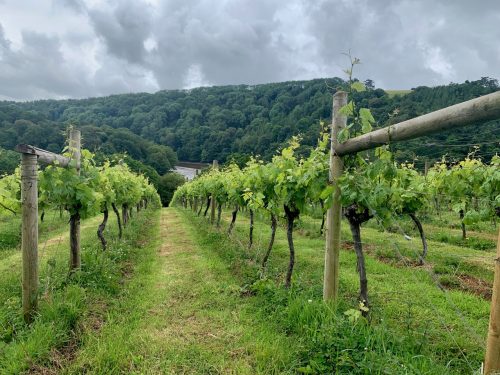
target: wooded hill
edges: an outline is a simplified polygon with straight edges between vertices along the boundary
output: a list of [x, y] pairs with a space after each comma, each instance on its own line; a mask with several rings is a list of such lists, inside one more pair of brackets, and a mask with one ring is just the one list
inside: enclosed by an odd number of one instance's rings
[[[70, 123], [78, 125], [82, 130], [85, 146], [93, 151], [104, 150], [108, 153], [127, 152], [130, 156], [155, 168], [161, 176], [176, 160], [172, 149], [176, 151], [180, 160], [209, 162], [215, 158], [222, 162], [232, 158], [242, 161], [248, 154], [257, 154], [267, 159], [293, 135], [301, 133], [305, 147], [314, 145], [318, 137], [321, 119], [329, 122], [331, 114], [331, 94], [347, 84], [338, 78], [254, 85], [206, 87], [189, 90], [167, 90], [154, 93], [127, 94], [78, 100], [45, 100], [30, 102], [0, 102], [0, 148], [11, 149], [18, 143], [28, 143], [59, 152], [63, 144], [63, 129]], [[498, 80], [484, 77], [475, 81], [436, 87], [418, 87], [404, 95], [389, 95], [384, 90], [375, 88], [371, 81], [367, 82], [367, 91], [355, 94], [359, 106], [371, 108], [379, 127], [394, 123], [499, 90]], [[446, 154], [452, 158], [462, 158], [479, 143], [477, 154], [487, 160], [499, 149], [498, 126], [500, 121], [489, 123], [477, 130], [469, 127], [394, 146], [395, 155], [402, 161], [411, 160], [418, 156], [417, 166], [423, 166], [423, 159], [436, 160]]]

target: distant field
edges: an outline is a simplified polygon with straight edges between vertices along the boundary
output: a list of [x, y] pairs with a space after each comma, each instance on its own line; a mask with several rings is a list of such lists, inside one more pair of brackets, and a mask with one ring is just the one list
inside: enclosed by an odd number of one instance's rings
[[385, 90], [385, 91], [389, 96], [391, 98], [397, 95], [405, 95], [412, 92], [412, 90]]

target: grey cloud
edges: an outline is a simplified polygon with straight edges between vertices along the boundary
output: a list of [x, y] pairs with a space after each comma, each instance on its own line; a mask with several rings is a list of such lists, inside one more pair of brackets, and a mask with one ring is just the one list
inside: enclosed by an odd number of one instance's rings
[[146, 75], [143, 69], [134, 69], [124, 68], [118, 60], [108, 57], [106, 59], [106, 64], [101, 65], [94, 74], [87, 72], [83, 66], [77, 66], [63, 55], [60, 38], [48, 36], [44, 34], [28, 31], [22, 32], [22, 48], [18, 50], [11, 49], [11, 43], [4, 37], [0, 26], [0, 99], [23, 99], [81, 97], [110, 94], [116, 92], [150, 91], [155, 88], [145, 82]]
[[78, 13], [83, 13], [86, 11], [86, 7], [84, 1], [82, 0], [53, 0], [53, 6], [56, 11], [58, 7], [64, 7], [69, 9]]
[[199, 64], [207, 81], [218, 84], [263, 82], [282, 79], [281, 74], [285, 65], [280, 52], [279, 46], [274, 44], [271, 35], [278, 25], [273, 17], [277, 7], [277, 1], [271, 1], [262, 7], [251, 6], [255, 2], [245, 1], [224, 2], [189, 1], [187, 6], [185, 2], [168, 2], [161, 10], [160, 22], [155, 24], [155, 35], [158, 40], [158, 50], [151, 60], [151, 67], [162, 87], [181, 87], [191, 64]]
[[321, 46], [321, 60], [324, 65], [329, 61], [338, 65], [347, 64], [339, 53], [349, 49], [365, 63], [358, 68], [358, 73], [372, 79], [388, 88], [406, 88], [422, 85], [430, 85], [477, 78], [481, 75], [494, 75], [498, 73], [492, 68], [499, 63], [499, 58], [494, 56], [496, 42], [499, 38], [500, 26], [492, 19], [497, 16], [500, 9], [498, 2], [490, 1], [480, 7], [470, 2], [462, 1], [450, 2], [425, 0], [415, 1], [398, 1], [386, 0], [378, 2], [359, 0], [352, 2], [343, 2], [323, 1], [320, 6], [310, 8], [308, 18], [316, 20], [311, 27], [311, 33], [316, 36]]
[[142, 63], [146, 51], [144, 47], [144, 42], [149, 36], [151, 32], [151, 10], [149, 5], [140, 1], [129, 0], [118, 2], [113, 10], [109, 11], [98, 9], [92, 9], [88, 11], [90, 20], [93, 25], [97, 35], [104, 40], [110, 54], [127, 60], [132, 63]]
[[[496, 0], [485, 0], [478, 4], [470, 1], [422, 0], [287, 0], [168, 0], [155, 2], [151, 0], [113, 0], [102, 2], [83, 0], [53, 0], [50, 16], [61, 20], [61, 28], [50, 32], [44, 29], [47, 17], [42, 13], [35, 33], [33, 23], [22, 24], [18, 11], [6, 30], [0, 29], [0, 97], [23, 99], [47, 97], [80, 97], [115, 93], [180, 88], [196, 84], [248, 84], [341, 75], [348, 62], [342, 52], [349, 50], [363, 61], [355, 72], [361, 79], [372, 78], [380, 88], [407, 88], [423, 85], [442, 84], [487, 76], [498, 78], [500, 62], [500, 3]], [[3, 17], [9, 17], [9, 7], [16, 7], [16, 1], [0, 1], [0, 11]], [[76, 27], [64, 18], [69, 14], [81, 23]], [[22, 34], [22, 40], [12, 44], [7, 37]]]
[[[428, 82], [429, 75], [424, 66], [423, 56], [419, 52], [418, 37], [413, 33], [406, 32], [400, 18], [394, 9], [395, 2], [389, 1], [380, 2], [358, 1], [355, 8], [351, 3], [334, 4], [330, 2], [323, 2], [321, 6], [310, 9], [309, 17], [318, 21], [311, 24], [311, 33], [315, 35], [320, 45], [320, 63], [334, 65], [338, 67], [347, 67], [348, 61], [342, 53], [350, 50], [352, 54], [362, 59], [362, 65], [356, 68], [356, 73], [368, 75], [380, 85], [381, 81], [390, 87], [408, 87], [404, 72], [411, 72], [412, 79], [426, 77]], [[393, 81], [393, 77], [398, 79], [397, 84]], [[358, 9], [363, 9], [362, 13]]]
[[2, 89], [0, 94], [4, 97], [17, 98], [30, 98], [39, 96], [43, 97], [49, 95], [63, 96], [68, 92], [78, 92], [78, 81], [74, 78], [70, 67], [66, 65], [62, 56], [58, 39], [49, 37], [39, 33], [26, 31], [22, 33], [23, 47], [19, 50], [13, 50], [6, 39], [2, 37], [2, 57], [0, 61], [0, 81]]
[[2, 24], [0, 24], [0, 45], [2, 53], [4, 53], [9, 49], [10, 43], [6, 38]]

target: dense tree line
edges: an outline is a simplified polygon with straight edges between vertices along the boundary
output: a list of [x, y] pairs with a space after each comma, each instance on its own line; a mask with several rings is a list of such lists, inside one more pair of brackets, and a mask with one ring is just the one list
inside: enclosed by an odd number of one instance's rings
[[[246, 85], [209, 87], [186, 90], [160, 91], [154, 94], [128, 94], [78, 100], [47, 100], [22, 103], [0, 102], [0, 147], [11, 149], [18, 143], [32, 143], [53, 151], [59, 151], [64, 141], [63, 130], [68, 123], [77, 124], [82, 130], [86, 146], [93, 151], [106, 150], [107, 154], [126, 151], [131, 157], [154, 167], [161, 176], [175, 159], [173, 148], [181, 160], [206, 162], [215, 159], [223, 162], [232, 158], [242, 159], [249, 154], [257, 154], [268, 160], [292, 135], [301, 134], [304, 153], [316, 144], [321, 120], [328, 121], [331, 115], [331, 95], [335, 90], [345, 87], [346, 82], [338, 78], [266, 84], [253, 86]], [[498, 90], [499, 86], [496, 80], [485, 77], [475, 81], [436, 87], [416, 87], [409, 94], [393, 96], [381, 89], [376, 89], [371, 81], [366, 85], [368, 90], [356, 94], [356, 101], [371, 110], [378, 122], [375, 127], [397, 122]], [[471, 149], [470, 144], [481, 143], [478, 154], [488, 160], [498, 147], [494, 137], [498, 121], [483, 126], [480, 132], [472, 132], [468, 128], [443, 133], [394, 147], [393, 152], [399, 160], [413, 160], [417, 154], [422, 162], [425, 157], [434, 162], [444, 154], [461, 160]]]
[[[4, 102], [0, 104], [0, 175], [4, 173], [12, 173], [13, 169], [19, 160], [19, 155], [12, 151], [17, 144], [24, 143], [33, 145], [53, 152], [60, 153], [64, 146], [65, 140], [65, 133], [69, 122], [53, 121], [43, 117], [43, 112], [25, 111], [24, 103], [8, 104]], [[170, 147], [157, 144], [138, 135], [125, 128], [116, 129], [109, 126], [79, 125], [82, 135], [82, 141], [87, 149], [95, 153], [109, 155], [126, 153], [130, 158], [141, 162], [155, 169], [158, 174], [162, 175], [173, 169], [177, 161], [177, 155]], [[16, 111], [10, 111], [10, 108], [16, 108]]]

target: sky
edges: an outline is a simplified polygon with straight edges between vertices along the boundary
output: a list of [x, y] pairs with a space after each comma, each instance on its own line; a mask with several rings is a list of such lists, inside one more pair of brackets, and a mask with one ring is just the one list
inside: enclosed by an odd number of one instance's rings
[[421, 85], [431, 86], [478, 79], [484, 76], [500, 79], [500, 0], [494, 0], [168, 0], [0, 0], [0, 100], [28, 100], [52, 98], [81, 98], [133, 92], [154, 92], [165, 89], [183, 89], [209, 85], [252, 84], [330, 77], [344, 77], [349, 61], [344, 53], [349, 52], [362, 61], [353, 74], [360, 79], [372, 79], [377, 87], [388, 89], [407, 89]]

